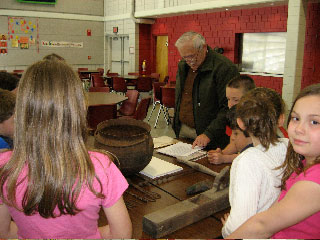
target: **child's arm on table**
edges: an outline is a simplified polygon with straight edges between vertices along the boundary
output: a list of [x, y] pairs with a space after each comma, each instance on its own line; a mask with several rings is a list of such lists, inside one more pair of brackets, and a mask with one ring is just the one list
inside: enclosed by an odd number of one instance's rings
[[3, 238], [7, 239], [18, 238], [17, 232], [18, 230], [16, 225], [12, 220], [11, 222], [11, 217], [8, 209], [6, 205], [4, 204], [0, 204], [0, 223], [1, 221], [0, 228], [0, 237]]
[[107, 218], [108, 222], [108, 226], [100, 228], [99, 229], [102, 236], [102, 238], [111, 239], [131, 238], [132, 236], [132, 224], [126, 207], [123, 200], [122, 196], [112, 207], [108, 208], [103, 208]]
[[268, 238], [281, 230], [298, 223], [317, 212], [320, 211], [320, 185], [310, 181], [300, 181], [293, 185], [286, 195], [281, 201], [274, 204], [271, 208], [252, 217], [226, 238], [236, 239], [243, 238]]
[[230, 138], [230, 143], [221, 151], [220, 147], [215, 150], [212, 150], [208, 151], [208, 161], [213, 164], [231, 163], [238, 155], [236, 146], [232, 140]]

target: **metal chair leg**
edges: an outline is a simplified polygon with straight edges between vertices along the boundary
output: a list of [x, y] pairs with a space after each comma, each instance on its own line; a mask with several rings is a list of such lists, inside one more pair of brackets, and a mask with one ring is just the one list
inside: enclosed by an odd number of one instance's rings
[[149, 122], [150, 119], [152, 115], [157, 103], [161, 103], [159, 101], [155, 101], [153, 104], [153, 106], [149, 117], [147, 121]]
[[154, 128], [156, 128], [159, 118], [159, 115], [160, 117], [162, 107], [163, 107], [161, 103], [159, 109], [155, 123]]

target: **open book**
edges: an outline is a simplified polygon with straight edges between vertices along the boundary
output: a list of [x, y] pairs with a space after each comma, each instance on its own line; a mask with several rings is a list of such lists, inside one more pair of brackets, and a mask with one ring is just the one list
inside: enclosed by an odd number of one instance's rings
[[157, 150], [157, 152], [167, 155], [175, 157], [185, 157], [195, 153], [202, 149], [203, 148], [198, 147], [192, 148], [192, 146], [193, 145], [181, 142], [180, 142], [177, 143], [167, 147], [162, 148]]
[[153, 179], [166, 175], [178, 172], [182, 170], [183, 170], [183, 168], [179, 166], [166, 161], [160, 159], [153, 156], [149, 164], [141, 171], [139, 172], [142, 174]]

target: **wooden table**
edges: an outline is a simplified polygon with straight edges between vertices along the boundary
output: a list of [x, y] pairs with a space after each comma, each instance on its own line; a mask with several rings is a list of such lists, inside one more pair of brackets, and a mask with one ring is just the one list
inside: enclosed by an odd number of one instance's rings
[[[136, 184], [140, 184], [145, 190], [158, 193], [162, 196], [154, 202], [148, 202], [146, 203], [134, 198], [126, 192], [124, 194], [124, 200], [128, 202], [136, 201], [135, 206], [128, 209], [129, 215], [130, 215], [133, 227], [133, 234], [132, 238], [139, 239], [153, 238], [142, 231], [142, 220], [145, 215], [162, 209], [166, 207], [187, 199], [193, 197], [186, 194], [186, 188], [198, 182], [208, 179], [213, 181], [214, 177], [196, 171], [188, 166], [177, 162], [175, 158], [160, 154], [155, 151], [154, 156], [183, 167], [183, 171], [176, 173], [176, 175], [169, 175], [167, 178], [167, 182], [153, 181], [139, 174], [130, 177], [129, 179]], [[221, 237], [222, 224], [220, 219], [229, 209], [216, 213], [200, 221], [183, 228], [161, 238], [180, 239], [186, 239], [191, 238], [204, 239], [217, 238]], [[209, 164], [206, 157], [196, 161], [217, 172], [218, 172], [228, 164], [216, 165]], [[146, 196], [134, 188], [131, 185], [127, 191], [133, 192], [140, 196]], [[102, 226], [106, 224], [106, 220], [102, 212], [99, 222], [99, 226]], [[153, 184], [147, 185], [148, 182]]]
[[88, 92], [88, 104], [89, 106], [105, 104], [117, 104], [122, 102], [128, 99], [126, 96], [114, 93], [100, 92]]

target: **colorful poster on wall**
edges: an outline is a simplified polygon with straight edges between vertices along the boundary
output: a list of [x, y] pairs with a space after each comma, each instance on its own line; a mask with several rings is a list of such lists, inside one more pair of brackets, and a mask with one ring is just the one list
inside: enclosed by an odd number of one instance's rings
[[7, 46], [8, 48], [7, 42], [7, 38], [6, 34], [0, 34], [1, 35], [0, 40], [0, 54], [3, 55], [7, 55], [8, 51]]
[[[37, 48], [38, 53], [39, 51], [39, 34], [38, 19], [31, 18], [25, 17], [8, 17], [8, 39], [11, 40], [11, 46], [13, 47], [19, 47], [19, 43], [21, 49], [28, 49], [30, 45], [31, 46], [36, 46]], [[18, 41], [18, 46], [17, 45], [15, 39]]]
[[27, 43], [20, 43], [20, 48], [23, 49], [29, 49], [29, 44]]
[[19, 39], [11, 39], [11, 47], [14, 48], [18, 48], [19, 47], [18, 40]]

